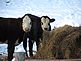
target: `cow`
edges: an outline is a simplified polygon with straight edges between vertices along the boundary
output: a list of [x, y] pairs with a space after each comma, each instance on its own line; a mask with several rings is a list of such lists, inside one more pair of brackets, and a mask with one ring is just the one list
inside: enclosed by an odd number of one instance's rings
[[0, 43], [4, 43], [8, 44], [8, 61], [11, 61], [13, 57], [14, 49], [16, 44], [15, 44], [18, 39], [19, 44], [20, 43], [22, 42], [24, 33], [26, 33], [30, 31], [31, 27], [30, 23], [31, 25], [31, 19], [27, 16], [25, 15], [21, 18], [8, 18], [0, 17]]
[[43, 30], [45, 30], [50, 31], [51, 29], [50, 21], [51, 22], [55, 21], [55, 19], [51, 19], [47, 16], [45, 16], [39, 17], [31, 14], [27, 14], [31, 20], [31, 31], [30, 29], [29, 33], [25, 34], [27, 33], [25, 33], [23, 41], [23, 46], [26, 52], [26, 54], [28, 57], [27, 52], [27, 48], [26, 50], [27, 46], [27, 38], [29, 38], [29, 54], [31, 58], [33, 55], [33, 51], [32, 51], [34, 40], [36, 42], [37, 50], [37, 52], [39, 47], [40, 41], [40, 39], [42, 39]]
[[42, 16], [41, 19], [41, 25], [42, 29], [47, 31], [51, 31], [51, 27], [50, 23], [54, 22], [56, 20], [53, 18], [51, 19], [47, 16]]

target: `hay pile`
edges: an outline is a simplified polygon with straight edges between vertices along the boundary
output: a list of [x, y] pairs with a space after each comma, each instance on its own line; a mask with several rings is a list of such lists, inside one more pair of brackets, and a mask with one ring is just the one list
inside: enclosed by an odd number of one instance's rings
[[81, 27], [74, 27], [66, 25], [63, 27], [57, 28], [49, 32], [44, 31], [43, 38], [41, 41], [39, 50], [35, 56], [32, 58], [41, 59], [64, 59], [67, 58], [65, 59], [72, 58], [70, 59], [74, 58], [72, 59], [77, 58], [81, 58]]

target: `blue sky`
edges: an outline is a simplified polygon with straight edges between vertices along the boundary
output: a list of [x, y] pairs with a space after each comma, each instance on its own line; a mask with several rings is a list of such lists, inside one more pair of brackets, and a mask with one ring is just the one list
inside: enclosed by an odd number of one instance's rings
[[[81, 25], [81, 0], [0, 0], [0, 16], [5, 17], [22, 17], [24, 14], [29, 13], [39, 16], [47, 15], [51, 18], [55, 18], [57, 20], [53, 23], [52, 24], [53, 26], [51, 27], [56, 26], [57, 27], [62, 25], [66, 23], [72, 25], [76, 26]], [[9, 3], [5, 3], [8, 2], [9, 1]]]
[[51, 24], [53, 29], [55, 25], [55, 27], [57, 27], [62, 26], [66, 24], [72, 25], [73, 26], [77, 26], [81, 25], [81, 0], [0, 0], [0, 17], [21, 17], [25, 14], [30, 13], [34, 15], [36, 15], [40, 17], [44, 15], [48, 15], [50, 18], [54, 18], [57, 20]]

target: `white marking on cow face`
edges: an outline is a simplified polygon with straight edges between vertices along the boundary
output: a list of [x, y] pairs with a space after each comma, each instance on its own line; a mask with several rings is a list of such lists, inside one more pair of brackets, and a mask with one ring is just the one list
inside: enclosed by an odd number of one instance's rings
[[43, 30], [49, 30], [50, 19], [48, 18], [46, 18], [42, 17], [41, 20], [41, 26]]
[[31, 28], [31, 20], [27, 14], [23, 19], [23, 21], [22, 25], [23, 29], [25, 32], [29, 32]]

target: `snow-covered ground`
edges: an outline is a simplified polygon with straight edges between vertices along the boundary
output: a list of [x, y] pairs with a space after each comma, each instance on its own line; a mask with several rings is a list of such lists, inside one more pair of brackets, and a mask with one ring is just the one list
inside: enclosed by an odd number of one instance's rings
[[[7, 46], [9, 45], [5, 44], [0, 44], [0, 54], [7, 54]], [[25, 52], [24, 48], [23, 47], [23, 42], [20, 42], [22, 43], [15, 47], [14, 53], [15, 52]], [[37, 51], [36, 48], [36, 43], [34, 41], [33, 50], [36, 51]], [[28, 41], [27, 43], [27, 51], [28, 51], [30, 51], [29, 50]], [[28, 52], [28, 54], [29, 56], [29, 52]], [[35, 53], [34, 52], [34, 54], [35, 54]]]
[[0, 54], [4, 54], [7, 53], [7, 44], [0, 44]]
[[[25, 14], [30, 13], [38, 16], [47, 15], [51, 18], [55, 18], [57, 20], [55, 22], [51, 24], [52, 26], [52, 30], [55, 26], [56, 27], [64, 26], [66, 24], [74, 26], [78, 26], [81, 25], [81, 0], [0, 0], [0, 17], [21, 17]], [[0, 44], [0, 53], [3, 53], [1, 54], [6, 53], [7, 53], [7, 44]], [[15, 51], [16, 52], [24, 52], [24, 50], [22, 44], [22, 43], [18, 46], [16, 46]], [[34, 43], [34, 50], [36, 50], [36, 46]]]

